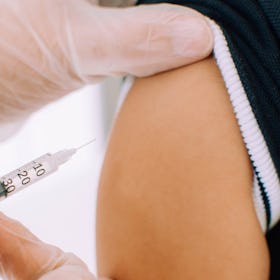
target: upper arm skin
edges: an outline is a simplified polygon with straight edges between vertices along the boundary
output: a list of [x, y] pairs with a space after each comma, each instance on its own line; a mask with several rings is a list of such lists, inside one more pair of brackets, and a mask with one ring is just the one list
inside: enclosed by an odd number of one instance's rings
[[256, 217], [252, 200], [252, 169], [222, 78], [213, 58], [209, 58], [195, 64], [146, 78], [138, 79], [133, 86], [116, 121], [109, 144], [100, 181], [97, 211], [97, 258], [98, 274], [111, 277], [117, 280], [144, 280], [229, 279], [260, 280], [268, 279], [269, 269], [269, 257], [264, 237]]

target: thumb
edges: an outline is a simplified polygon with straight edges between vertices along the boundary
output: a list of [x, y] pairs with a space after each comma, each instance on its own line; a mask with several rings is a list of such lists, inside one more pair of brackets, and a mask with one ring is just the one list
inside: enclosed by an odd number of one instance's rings
[[69, 253], [65, 253], [56, 247], [45, 243], [41, 241], [20, 223], [15, 220], [9, 218], [0, 212], [0, 275], [6, 279], [19, 279], [23, 280], [28, 279], [40, 279], [44, 280], [67, 279], [83, 279], [94, 280], [95, 278], [90, 272], [85, 264], [77, 257], [73, 254]]
[[[137, 76], [145, 76], [177, 67], [188, 64], [206, 57], [211, 52], [213, 43], [211, 31], [204, 17], [194, 10], [181, 6], [166, 4], [160, 4], [156, 5], [144, 5], [135, 7], [123, 8], [102, 8], [89, 5], [86, 13], [84, 8], [82, 12], [83, 18], [72, 24], [73, 37], [76, 44], [77, 55], [80, 63], [80, 69], [88, 76], [94, 75], [98, 76], [109, 75], [123, 75], [128, 73]], [[82, 43], [86, 39], [88, 43]], [[77, 8], [74, 13], [78, 13]], [[70, 18], [80, 18], [76, 16]]]

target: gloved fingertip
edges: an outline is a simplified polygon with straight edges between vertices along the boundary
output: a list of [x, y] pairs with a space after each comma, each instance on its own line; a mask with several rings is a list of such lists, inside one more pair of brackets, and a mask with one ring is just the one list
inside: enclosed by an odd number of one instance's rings
[[204, 36], [203, 34], [204, 40], [204, 44], [201, 45], [203, 45], [205, 54], [209, 54], [208, 55], [213, 51], [214, 42], [214, 38], [212, 30], [211, 25], [207, 18], [203, 18], [203, 21], [201, 18], [201, 24], [204, 25]]
[[0, 218], [6, 218], [7, 217], [1, 210], [0, 213]]
[[185, 21], [185, 25], [181, 17], [179, 21], [174, 21], [175, 24], [172, 35], [173, 35], [173, 43], [174, 49], [178, 55], [185, 56], [199, 56], [203, 57], [208, 55], [212, 51], [213, 45], [213, 35], [210, 27], [205, 18], [201, 16], [189, 17], [186, 13]]

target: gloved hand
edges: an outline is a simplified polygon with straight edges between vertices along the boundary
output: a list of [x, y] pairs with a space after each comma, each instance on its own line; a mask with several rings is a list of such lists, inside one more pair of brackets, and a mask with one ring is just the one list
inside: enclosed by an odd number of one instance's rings
[[[89, 271], [86, 265], [76, 256], [70, 253], [65, 253], [56, 247], [42, 242], [21, 224], [18, 222], [9, 218], [2, 213], [0, 213], [0, 274], [4, 279], [13, 280], [29, 280], [33, 279], [48, 280], [94, 280], [96, 279]], [[100, 278], [97, 280], [101, 280], [110, 279], [105, 278]]]
[[129, 74], [137, 76], [147, 76], [158, 72], [188, 64], [207, 56], [212, 51], [212, 37], [211, 32], [203, 16], [185, 7], [167, 4], [147, 5], [125, 8], [107, 8], [95, 6], [88, 0], [1, 0], [0, 5], [0, 121], [9, 121], [27, 115], [41, 106], [89, 83], [95, 82], [109, 75], [115, 76]]

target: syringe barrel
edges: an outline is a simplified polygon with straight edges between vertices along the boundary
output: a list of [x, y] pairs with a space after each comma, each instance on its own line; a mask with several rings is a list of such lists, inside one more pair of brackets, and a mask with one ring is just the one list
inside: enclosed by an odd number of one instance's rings
[[0, 178], [0, 200], [4, 199], [9, 196], [25, 188], [39, 180], [47, 176], [57, 170], [57, 166], [53, 162], [51, 154], [48, 153], [30, 162], [11, 172]]

